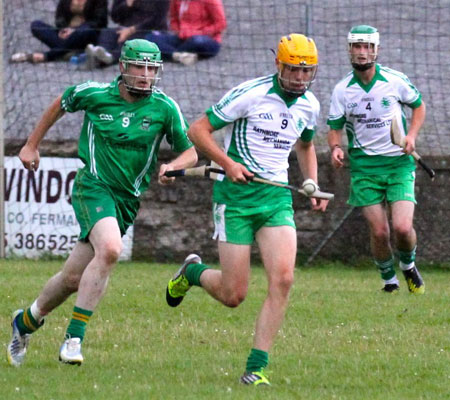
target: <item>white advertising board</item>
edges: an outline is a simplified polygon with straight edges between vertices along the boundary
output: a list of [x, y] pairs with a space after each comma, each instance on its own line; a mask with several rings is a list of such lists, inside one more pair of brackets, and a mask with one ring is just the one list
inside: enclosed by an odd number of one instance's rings
[[[38, 171], [34, 172], [27, 171], [17, 157], [5, 157], [5, 224], [6, 244], [5, 251], [7, 256], [14, 255], [29, 258], [37, 258], [47, 255], [67, 255], [76, 243], [80, 230], [71, 203], [71, 192], [75, 175], [78, 168], [82, 167], [82, 162], [76, 158], [68, 158], [46, 157], [41, 158]], [[124, 248], [120, 260], [129, 260], [132, 254], [133, 228], [132, 226], [123, 238]]]

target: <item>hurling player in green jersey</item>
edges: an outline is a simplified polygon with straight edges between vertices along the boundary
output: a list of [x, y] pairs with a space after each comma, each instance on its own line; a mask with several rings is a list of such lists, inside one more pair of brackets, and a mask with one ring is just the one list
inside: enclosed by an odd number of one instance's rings
[[[317, 49], [312, 39], [300, 34], [291, 34], [281, 38], [275, 62], [278, 72], [245, 82], [229, 91], [220, 102], [208, 109], [205, 115], [191, 125], [188, 135], [197, 147], [226, 171], [226, 178], [214, 184], [213, 209], [215, 229], [214, 237], [218, 242], [221, 270], [214, 270], [201, 263], [200, 257], [194, 254], [187, 257], [183, 265], [168, 284], [166, 298], [169, 305], [174, 307], [180, 304], [188, 289], [193, 285], [202, 287], [206, 292], [225, 306], [236, 307], [243, 302], [247, 294], [249, 284], [251, 247], [256, 240], [268, 279], [268, 291], [257, 320], [253, 344], [240, 382], [249, 385], [270, 385], [269, 380], [264, 370], [268, 364], [268, 353], [282, 324], [293, 280], [297, 248], [297, 240], [291, 194], [287, 189], [247, 181], [254, 175], [286, 184], [289, 153], [295, 150], [301, 171], [305, 179], [309, 178], [317, 182], [318, 176], [315, 148], [312, 140], [320, 107], [316, 98], [308, 89], [316, 74], [318, 63]], [[225, 151], [220, 148], [211, 133], [231, 123], [234, 128], [228, 132], [225, 139]], [[312, 209], [324, 211], [329, 202], [312, 198], [311, 203]]]
[[[410, 153], [415, 150], [415, 143], [426, 114], [425, 105], [419, 92], [404, 74], [376, 63], [379, 46], [379, 34], [376, 28], [366, 25], [352, 27], [348, 35], [348, 49], [353, 71], [345, 76], [335, 87], [333, 91], [328, 122], [330, 129], [328, 136], [332, 163], [337, 169], [343, 166], [344, 152], [341, 146], [341, 137], [344, 126], [348, 137], [348, 153], [350, 164], [351, 181], [349, 205], [362, 208], [362, 213], [369, 226], [371, 252], [384, 284], [383, 291], [390, 293], [399, 291], [399, 281], [395, 273], [389, 221], [389, 213], [391, 215], [393, 236], [400, 267], [406, 280], [409, 291], [416, 294], [424, 293], [425, 285], [415, 264], [417, 238], [413, 223], [415, 204], [414, 188], [415, 178], [415, 164]], [[393, 120], [397, 120], [405, 135], [405, 149], [391, 143], [390, 127]], [[412, 110], [411, 122], [408, 129], [403, 111], [404, 104]]]
[[74, 310], [59, 355], [60, 362], [80, 365], [83, 361], [81, 349], [87, 323], [105, 292], [109, 276], [122, 251], [122, 237], [134, 222], [140, 203], [140, 197], [150, 184], [150, 177], [156, 166], [158, 150], [164, 136], [175, 152], [180, 153], [177, 158], [166, 164], [162, 164], [159, 170], [159, 182], [164, 185], [172, 181], [163, 175], [168, 170], [191, 167], [197, 163], [197, 154], [187, 135], [187, 124], [176, 102], [155, 87], [162, 67], [160, 49], [153, 43], [138, 38], [124, 43], [119, 64], [121, 75], [110, 84], [88, 82], [70, 87], [49, 106], [21, 150], [19, 156], [25, 168], [36, 171], [39, 166], [39, 145], [46, 133], [65, 112], [84, 111], [84, 121], [79, 142], [79, 155], [85, 166], [77, 171], [72, 194], [72, 204], [81, 229], [79, 239], [61, 270], [49, 280], [36, 300], [25, 310], [18, 310], [13, 314], [12, 337], [7, 349], [8, 363], [19, 367], [24, 360], [30, 335], [42, 326], [46, 315], [61, 304], [72, 294], [77, 292]]

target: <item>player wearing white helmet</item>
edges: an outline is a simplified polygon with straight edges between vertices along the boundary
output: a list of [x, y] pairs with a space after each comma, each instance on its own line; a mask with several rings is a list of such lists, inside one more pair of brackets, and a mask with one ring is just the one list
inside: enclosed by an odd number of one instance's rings
[[[383, 291], [392, 292], [399, 290], [399, 284], [394, 267], [394, 256], [391, 246], [391, 236], [388, 215], [391, 216], [393, 234], [397, 255], [410, 292], [418, 294], [424, 293], [425, 285], [415, 264], [417, 238], [413, 225], [414, 210], [416, 201], [414, 196], [415, 164], [410, 154], [414, 151], [417, 137], [425, 118], [425, 105], [419, 92], [404, 74], [377, 63], [380, 43], [379, 33], [376, 28], [366, 25], [352, 27], [347, 37], [349, 55], [353, 70], [337, 83], [332, 93], [328, 122], [330, 129], [328, 136], [332, 164], [337, 168], [343, 167], [345, 154], [342, 148], [341, 136], [345, 127], [348, 139], [348, 153], [350, 164], [351, 182], [349, 204], [361, 208], [370, 230], [370, 243], [372, 255], [384, 282]], [[390, 127], [393, 120], [399, 121], [404, 130], [406, 147], [402, 148], [391, 142]], [[403, 111], [404, 104], [412, 109], [411, 122], [408, 129]]]
[[379, 33], [376, 28], [365, 25], [360, 25], [352, 28], [349, 32], [347, 38], [350, 60], [353, 68], [359, 71], [364, 71], [369, 69], [374, 66], [376, 60], [378, 55], [378, 50], [380, 42], [379, 37]]

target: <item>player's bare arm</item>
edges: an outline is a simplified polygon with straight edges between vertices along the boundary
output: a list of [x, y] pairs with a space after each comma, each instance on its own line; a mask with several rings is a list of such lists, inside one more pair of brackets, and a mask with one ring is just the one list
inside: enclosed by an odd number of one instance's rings
[[19, 157], [26, 169], [31, 170], [38, 170], [40, 159], [39, 150], [38, 150], [40, 143], [47, 132], [55, 123], [60, 118], [64, 115], [64, 111], [61, 108], [61, 101], [62, 95], [58, 96], [43, 114], [41, 118], [19, 153]]
[[[317, 160], [314, 143], [312, 141], [308, 142], [304, 142], [300, 140], [297, 140], [295, 147], [298, 163], [304, 179], [311, 179], [318, 184], [317, 164]], [[328, 200], [314, 198], [310, 198], [311, 204], [312, 209], [316, 211], [325, 211], [328, 204]]]
[[253, 173], [247, 170], [244, 165], [241, 164], [234, 161], [224, 153], [217, 143], [212, 135], [215, 129], [211, 124], [208, 118], [205, 115], [193, 123], [189, 129], [188, 134], [189, 137], [199, 150], [209, 158], [221, 166], [225, 171], [228, 178], [233, 182], [248, 183], [248, 178], [253, 177]]
[[419, 131], [423, 124], [425, 120], [426, 114], [426, 107], [424, 101], [420, 106], [412, 110], [411, 122], [409, 128], [408, 133], [405, 138], [405, 144], [404, 153], [411, 154], [415, 149], [415, 142], [419, 134]]
[[328, 133], [328, 143], [331, 153], [331, 159], [332, 165], [336, 168], [340, 168], [344, 165], [343, 160], [344, 162], [344, 152], [341, 145], [341, 140], [342, 130], [335, 130], [331, 129]]
[[295, 149], [297, 156], [298, 163], [304, 179], [313, 179], [317, 184], [317, 161], [315, 149], [313, 142], [304, 142], [298, 139], [295, 145]]
[[164, 176], [165, 172], [178, 169], [183, 169], [193, 167], [197, 163], [198, 159], [197, 153], [195, 147], [191, 147], [183, 152], [177, 157], [169, 163], [161, 165], [159, 171], [158, 182], [163, 185], [172, 183], [176, 179], [173, 177], [168, 177]]

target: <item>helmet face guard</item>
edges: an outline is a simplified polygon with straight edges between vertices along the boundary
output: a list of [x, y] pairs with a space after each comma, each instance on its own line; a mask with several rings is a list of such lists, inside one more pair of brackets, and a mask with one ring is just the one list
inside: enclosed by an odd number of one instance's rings
[[[119, 61], [123, 84], [131, 94], [139, 96], [148, 96], [152, 94], [158, 81], [162, 78], [160, 77], [163, 67], [160, 50], [157, 45], [144, 39], [133, 39], [125, 42], [122, 48], [121, 55]], [[133, 69], [133, 66], [138, 67]]]
[[[353, 68], [360, 71], [364, 71], [369, 69], [374, 65], [378, 55], [379, 42], [379, 33], [376, 28], [366, 25], [360, 25], [352, 28], [348, 34], [347, 40], [348, 44], [348, 50], [351, 64]], [[367, 46], [367, 51], [361, 52], [356, 51], [353, 49], [359, 47], [365, 43]]]
[[308, 90], [315, 79], [318, 67], [318, 53], [314, 41], [304, 35], [292, 33], [292, 34], [282, 37], [278, 45], [277, 53], [278, 81], [283, 91], [288, 95], [292, 97], [298, 97], [302, 95]]
[[310, 87], [313, 82], [314, 82], [318, 66], [316, 65], [295, 65], [279, 62], [278, 79], [281, 87], [287, 94], [294, 97], [298, 97], [304, 94]]

